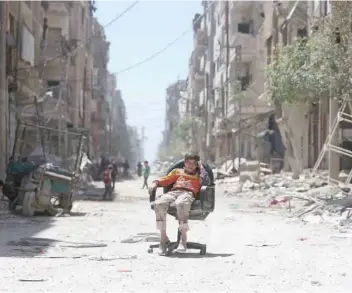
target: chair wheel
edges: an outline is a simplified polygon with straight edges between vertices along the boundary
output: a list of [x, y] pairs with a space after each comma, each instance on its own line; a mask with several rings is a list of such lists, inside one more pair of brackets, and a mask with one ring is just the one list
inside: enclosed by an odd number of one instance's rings
[[206, 246], [204, 246], [200, 251], [200, 255], [203, 255], [201, 256], [206, 255]]
[[153, 248], [149, 248], [147, 252], [151, 254], [152, 252], [153, 254]]

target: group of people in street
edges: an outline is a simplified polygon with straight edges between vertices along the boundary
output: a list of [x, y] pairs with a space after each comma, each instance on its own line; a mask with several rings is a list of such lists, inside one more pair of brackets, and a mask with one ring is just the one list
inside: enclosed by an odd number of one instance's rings
[[105, 190], [103, 196], [103, 200], [107, 199], [112, 199], [113, 192], [115, 188], [115, 186], [116, 180], [119, 174], [119, 169], [122, 169], [122, 178], [126, 178], [129, 177], [129, 164], [127, 159], [123, 163], [119, 163], [114, 160], [110, 161], [110, 160], [102, 156], [99, 171], [100, 177], [103, 181], [105, 186]]
[[[108, 199], [112, 199], [112, 195], [115, 188], [115, 183], [117, 178], [119, 174], [119, 164], [114, 160], [110, 161], [102, 157], [101, 163], [100, 165], [99, 172], [103, 181], [105, 186], [105, 190], [103, 196], [103, 200]], [[138, 177], [143, 177], [143, 182], [142, 189], [147, 188], [148, 190], [148, 179], [150, 175], [150, 167], [148, 161], [144, 161], [144, 164], [138, 161], [137, 168], [137, 173]], [[122, 178], [126, 178], [129, 174], [129, 170], [130, 166], [126, 159], [122, 165], [123, 171]]]

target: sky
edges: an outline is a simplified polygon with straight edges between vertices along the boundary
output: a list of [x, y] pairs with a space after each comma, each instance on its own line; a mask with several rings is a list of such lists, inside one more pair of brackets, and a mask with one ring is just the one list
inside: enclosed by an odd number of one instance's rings
[[[110, 72], [116, 73], [149, 57], [163, 48], [188, 29], [189, 31], [170, 48], [149, 62], [117, 75], [117, 87], [122, 90], [123, 99], [126, 105], [128, 124], [140, 128], [144, 126], [146, 139], [144, 147], [145, 153], [144, 160], [153, 161], [156, 157], [157, 148], [162, 138], [162, 133], [164, 129], [166, 87], [180, 78], [187, 78], [189, 60], [193, 47], [192, 21], [194, 14], [201, 12], [201, 0], [197, 1], [141, 1], [122, 17], [105, 29], [107, 39], [110, 43], [110, 60], [108, 66]], [[97, 10], [95, 14], [101, 24], [106, 25], [135, 1], [97, 1]]]

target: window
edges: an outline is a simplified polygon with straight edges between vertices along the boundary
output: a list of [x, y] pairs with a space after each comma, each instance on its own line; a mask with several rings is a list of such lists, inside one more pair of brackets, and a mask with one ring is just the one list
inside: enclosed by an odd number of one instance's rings
[[11, 13], [9, 13], [8, 24], [9, 33], [15, 38], [16, 38], [16, 21], [14, 17]]
[[25, 25], [23, 25], [22, 28], [21, 50], [21, 59], [29, 63], [33, 66], [34, 65], [35, 51], [35, 42], [34, 37], [33, 35]]
[[247, 21], [249, 22], [244, 22], [238, 23], [238, 24], [237, 28], [239, 33], [248, 34], [253, 34], [253, 21]]
[[326, 2], [326, 13], [327, 15], [331, 14], [331, 2], [332, 1], [328, 0]]
[[53, 95], [53, 98], [57, 100], [59, 99], [60, 93], [60, 82], [56, 80], [48, 80], [47, 82], [47, 86], [48, 90], [52, 91]]
[[41, 5], [42, 7], [45, 11], [48, 10], [49, 6], [49, 2], [47, 1], [41, 1]]
[[81, 16], [81, 25], [84, 26], [85, 16], [85, 9], [83, 6], [81, 12], [82, 13]]
[[242, 46], [240, 45], [236, 45], [235, 48], [235, 58], [236, 62], [241, 62], [242, 58]]
[[285, 47], [288, 43], [288, 24], [286, 24], [282, 30], [282, 40], [284, 46], [285, 44]]
[[70, 58], [70, 62], [71, 66], [75, 66], [76, 64], [76, 59], [75, 55], [71, 55]]
[[320, 17], [320, 9], [321, 5], [320, 7], [321, 0], [314, 0], [313, 3], [313, 16], [316, 17]]
[[266, 42], [267, 54], [267, 63], [268, 65], [271, 64], [272, 58], [272, 37], [269, 37]]

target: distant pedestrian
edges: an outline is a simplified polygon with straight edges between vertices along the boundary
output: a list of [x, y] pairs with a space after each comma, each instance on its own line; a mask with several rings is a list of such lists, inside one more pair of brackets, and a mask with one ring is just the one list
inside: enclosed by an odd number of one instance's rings
[[103, 200], [105, 200], [107, 196], [111, 199], [112, 197], [112, 176], [113, 166], [111, 165], [109, 165], [107, 169], [104, 171], [103, 175], [103, 179], [105, 186], [105, 191], [103, 195]]
[[138, 162], [137, 167], [137, 174], [140, 178], [142, 175], [142, 166], [141, 162]]
[[143, 189], [145, 188], [143, 187], [149, 188], [148, 185], [148, 180], [150, 173], [150, 167], [147, 160], [146, 162], [145, 160], [144, 165], [144, 170], [143, 174], [144, 182], [142, 188]]
[[118, 169], [117, 164], [115, 160], [113, 160], [111, 166], [112, 164], [112, 170], [111, 174], [112, 180], [112, 190], [116, 189], [115, 188], [115, 184], [118, 173]]

